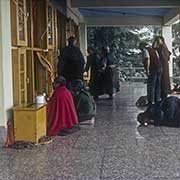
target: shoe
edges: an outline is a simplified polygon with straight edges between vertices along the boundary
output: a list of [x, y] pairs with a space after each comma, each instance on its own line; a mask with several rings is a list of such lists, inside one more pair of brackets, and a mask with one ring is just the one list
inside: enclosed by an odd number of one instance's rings
[[71, 131], [76, 131], [81, 130], [81, 127], [78, 125], [74, 125], [71, 129]]
[[59, 133], [58, 135], [61, 136], [65, 136], [76, 132], [80, 130], [81, 130], [81, 129], [79, 125], [76, 125], [74, 126], [70, 129], [62, 129]]
[[65, 136], [69, 134], [67, 129], [62, 129], [58, 134], [58, 136]]

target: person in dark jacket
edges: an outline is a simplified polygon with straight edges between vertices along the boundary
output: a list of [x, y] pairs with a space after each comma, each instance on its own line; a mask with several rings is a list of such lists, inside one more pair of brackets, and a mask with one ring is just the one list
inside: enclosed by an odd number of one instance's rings
[[78, 47], [76, 47], [76, 45], [77, 41], [76, 41], [75, 37], [71, 36], [68, 40], [68, 46], [67, 46], [61, 51], [58, 63], [58, 76], [63, 76], [65, 77], [67, 82], [67, 86], [71, 89], [71, 84], [75, 79], [79, 79], [83, 80], [83, 74], [85, 62], [83, 55]]
[[168, 49], [165, 43], [165, 41], [163, 37], [161, 36], [157, 36], [159, 37], [156, 37], [153, 43], [153, 47], [156, 49], [157, 49], [160, 59], [162, 66], [162, 74], [161, 87], [162, 85], [161, 97], [162, 99], [167, 97], [167, 95], [171, 93], [170, 79], [169, 72], [169, 62], [171, 53]]
[[95, 100], [97, 100], [99, 95], [100, 95], [100, 89], [99, 84], [100, 86], [99, 77], [99, 58], [95, 51], [96, 50], [92, 47], [88, 47], [88, 49], [87, 50], [89, 55], [87, 57], [87, 63], [85, 69], [86, 74], [89, 70], [90, 68], [90, 75], [89, 90], [90, 94], [94, 97]]
[[161, 126], [176, 127], [180, 127], [180, 100], [178, 97], [174, 96], [170, 96], [168, 97], [163, 99], [162, 101], [157, 103], [150, 108], [149, 108], [144, 112], [139, 114], [137, 118], [139, 123], [142, 125], [145, 125], [152, 124], [156, 126]]
[[108, 46], [102, 48], [102, 57], [101, 61], [102, 67], [101, 66], [102, 71], [104, 71], [103, 85], [103, 89], [104, 93], [109, 95], [109, 99], [113, 99], [114, 87], [114, 78], [113, 67], [115, 67], [115, 65], [113, 63], [113, 58], [111, 54]]

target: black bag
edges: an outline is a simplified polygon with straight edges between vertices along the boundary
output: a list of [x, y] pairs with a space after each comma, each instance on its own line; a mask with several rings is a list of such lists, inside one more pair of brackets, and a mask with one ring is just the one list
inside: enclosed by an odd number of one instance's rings
[[157, 102], [157, 103], [150, 105], [147, 110], [149, 113], [150, 118], [154, 120], [154, 125], [157, 126], [162, 125], [162, 123], [164, 119], [164, 111], [163, 113], [162, 109], [161, 105], [162, 107], [162, 102]]
[[180, 127], [180, 100], [179, 98], [174, 96], [171, 96], [167, 98], [163, 101], [162, 105], [162, 109], [164, 113], [164, 117], [163, 124], [164, 125], [172, 127]]

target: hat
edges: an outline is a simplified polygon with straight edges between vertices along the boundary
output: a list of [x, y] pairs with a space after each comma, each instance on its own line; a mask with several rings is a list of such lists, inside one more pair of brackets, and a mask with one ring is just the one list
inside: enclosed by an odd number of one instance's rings
[[83, 89], [84, 89], [84, 84], [82, 80], [81, 79], [77, 79], [73, 81], [72, 85], [74, 88]]
[[55, 78], [54, 81], [55, 83], [59, 83], [61, 85], [66, 85], [66, 80], [63, 76], [59, 76]]

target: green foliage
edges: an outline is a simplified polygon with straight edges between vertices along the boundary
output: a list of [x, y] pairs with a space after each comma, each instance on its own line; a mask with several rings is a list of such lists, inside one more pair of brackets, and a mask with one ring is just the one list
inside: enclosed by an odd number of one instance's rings
[[147, 42], [148, 43], [152, 44], [153, 37], [160, 34], [161, 33], [161, 29], [162, 28], [149, 26], [150, 27], [138, 27], [140, 26], [134, 27], [136, 26], [128, 27], [125, 26], [121, 27], [94, 27], [88, 28], [88, 46], [94, 46], [96, 49], [98, 53], [100, 53], [103, 46], [109, 46], [113, 55], [115, 63], [119, 64], [122, 67], [130, 67], [128, 66], [138, 67], [142, 66], [140, 54], [138, 47], [139, 44], [142, 40]]
[[174, 76], [180, 76], [180, 23], [176, 23], [178, 24], [174, 24], [172, 29], [173, 31], [173, 68]]
[[[88, 46], [94, 46], [99, 54], [100, 52], [101, 54], [101, 48], [108, 45], [110, 48], [114, 58], [115, 63], [119, 64], [121, 68], [126, 67], [138, 67], [142, 66], [140, 52], [138, 48], [138, 46], [141, 41], [145, 41], [151, 45], [155, 36], [157, 35], [161, 35], [161, 28], [159, 27], [150, 26], [146, 27], [134, 26], [128, 27], [124, 26], [122, 27], [89, 27], [88, 30]], [[173, 25], [173, 29], [172, 27], [173, 33], [173, 70], [174, 76], [180, 76], [180, 23]], [[125, 76], [127, 75], [127, 72], [124, 72]]]

